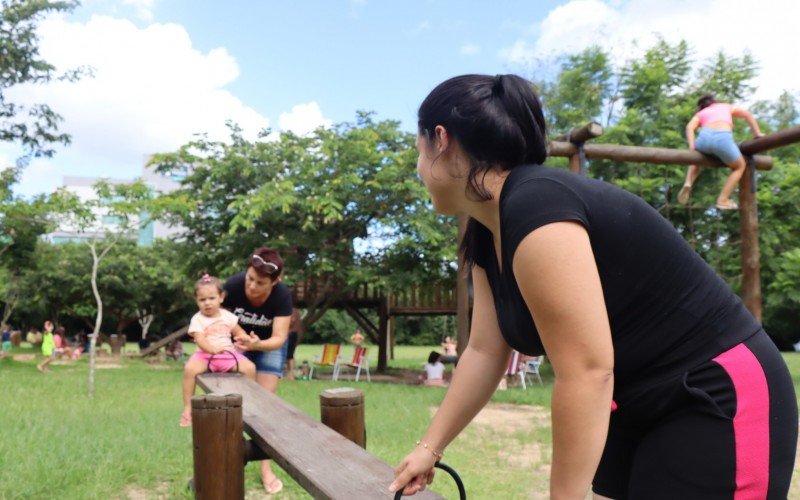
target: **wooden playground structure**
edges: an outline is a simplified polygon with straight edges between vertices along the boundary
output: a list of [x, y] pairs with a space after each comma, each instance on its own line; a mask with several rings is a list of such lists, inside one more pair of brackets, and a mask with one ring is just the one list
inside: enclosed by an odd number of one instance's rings
[[[431, 283], [421, 287], [412, 287], [401, 293], [389, 293], [378, 287], [369, 284], [345, 292], [329, 283], [323, 285], [312, 279], [292, 285], [293, 302], [299, 307], [317, 309], [320, 315], [329, 308], [346, 311], [379, 348], [377, 371], [385, 371], [393, 343], [393, 318], [401, 316], [438, 315], [454, 315], [456, 319], [458, 344], [460, 349], [468, 343], [470, 300], [468, 272], [459, 264], [455, 290], [447, 288], [438, 283]], [[759, 223], [756, 199], [756, 170], [770, 170], [773, 166], [773, 158], [758, 153], [800, 142], [800, 127], [795, 127], [743, 142], [738, 146], [747, 160], [747, 169], [740, 182], [739, 191], [739, 211], [742, 264], [742, 298], [745, 305], [758, 321], [762, 320], [762, 298], [760, 273]], [[603, 134], [603, 127], [594, 121], [550, 141], [548, 151], [549, 156], [568, 158], [571, 171], [579, 175], [586, 174], [587, 159], [593, 158], [661, 165], [692, 164], [708, 167], [726, 168], [717, 158], [688, 150], [609, 144], [591, 144], [587, 142]], [[185, 335], [184, 328], [153, 344], [142, 355], [150, 354], [170, 341]], [[466, 219], [458, 220], [460, 240], [466, 225]], [[377, 311], [377, 325], [364, 310]], [[681, 209], [692, 210], [709, 208], [688, 206]]]
[[[332, 300], [330, 308], [346, 310], [379, 347], [378, 371], [385, 370], [392, 343], [393, 317], [411, 315], [456, 315], [458, 346], [466, 346], [469, 335], [469, 316], [470, 306], [468, 272], [459, 264], [456, 290], [444, 289], [434, 282], [425, 287], [413, 287], [400, 294], [387, 293], [376, 287], [365, 286]], [[800, 141], [800, 127], [793, 127], [763, 137], [742, 142], [739, 147], [747, 161], [747, 170], [740, 181], [739, 192], [739, 210], [742, 264], [742, 298], [745, 305], [758, 320], [762, 320], [762, 298], [760, 273], [759, 224], [756, 197], [756, 170], [770, 170], [773, 166], [773, 159], [760, 153]], [[568, 157], [571, 172], [581, 175], [586, 173], [587, 159], [594, 158], [625, 162], [636, 162], [663, 165], [677, 164], [727, 168], [719, 159], [689, 150], [608, 144], [588, 144], [587, 142], [603, 134], [603, 127], [595, 122], [591, 122], [551, 141], [548, 150], [549, 157]], [[320, 295], [312, 281], [294, 285], [292, 294], [296, 304], [302, 307], [326, 301], [326, 297]], [[362, 310], [376, 310], [379, 318], [377, 326]], [[459, 221], [459, 240], [465, 228], [466, 219]], [[688, 206], [683, 209], [691, 210], [700, 208]]]

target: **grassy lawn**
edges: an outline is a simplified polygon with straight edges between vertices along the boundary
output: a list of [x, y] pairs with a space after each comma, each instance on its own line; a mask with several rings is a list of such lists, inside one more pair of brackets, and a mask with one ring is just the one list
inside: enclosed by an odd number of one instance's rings
[[[35, 368], [36, 360], [18, 361], [0, 358], [0, 470], [0, 499], [60, 498], [69, 499], [115, 498], [192, 498], [184, 487], [192, 472], [191, 429], [179, 429], [181, 363], [169, 362], [149, 364], [137, 359], [102, 360], [96, 375], [96, 397], [87, 399], [88, 361], [53, 366], [53, 373], [41, 374]], [[470, 498], [546, 498], [550, 447], [549, 408], [552, 374], [547, 365], [543, 368], [544, 387], [536, 386], [524, 391], [516, 387], [496, 393], [489, 408], [448, 448], [444, 461], [456, 468], [464, 480]], [[393, 466], [412, 448], [425, 429], [432, 412], [444, 396], [444, 389], [403, 385], [360, 382], [355, 386], [365, 391], [369, 451]], [[314, 381], [281, 382], [278, 395], [314, 418], [319, 419], [319, 393], [328, 387], [351, 386], [355, 383]], [[392, 368], [419, 369], [432, 347], [396, 347]], [[257, 467], [249, 465], [246, 470], [248, 498], [260, 498]], [[306, 493], [284, 473], [279, 473], [287, 487], [279, 498], [310, 498]], [[448, 498], [458, 497], [450, 479], [440, 475], [433, 488]], [[321, 352], [321, 346], [300, 345], [296, 357], [298, 364]], [[800, 384], [800, 354], [786, 354], [797, 388]], [[370, 348], [373, 366], [378, 350]], [[21, 348], [14, 354], [34, 352], [30, 349]], [[352, 348], [344, 348], [343, 356], [350, 357]]]

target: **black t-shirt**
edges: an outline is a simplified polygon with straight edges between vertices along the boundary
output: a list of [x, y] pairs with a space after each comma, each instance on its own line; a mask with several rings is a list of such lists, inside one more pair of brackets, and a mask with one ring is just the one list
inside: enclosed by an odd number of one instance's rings
[[290, 290], [282, 281], [275, 284], [267, 301], [259, 307], [255, 307], [250, 303], [245, 294], [245, 271], [229, 277], [224, 285], [226, 296], [222, 305], [229, 310], [239, 318], [238, 324], [247, 332], [254, 331], [261, 340], [271, 338], [273, 321], [274, 317], [292, 316], [292, 300]]
[[500, 196], [501, 245], [503, 269], [500, 273], [490, 230], [479, 224], [474, 255], [477, 264], [486, 270], [502, 334], [512, 348], [529, 355], [544, 354], [543, 347], [529, 310], [519, 290], [513, 271], [512, 258], [520, 242], [536, 228], [558, 221], [575, 221], [586, 227], [599, 273], [610, 323], [615, 356], [615, 396], [620, 399], [649, 385], [696, 366], [755, 334], [761, 327], [730, 288], [688, 244], [668, 221], [640, 198], [611, 184], [577, 175], [565, 170], [541, 166], [519, 166], [509, 173]]

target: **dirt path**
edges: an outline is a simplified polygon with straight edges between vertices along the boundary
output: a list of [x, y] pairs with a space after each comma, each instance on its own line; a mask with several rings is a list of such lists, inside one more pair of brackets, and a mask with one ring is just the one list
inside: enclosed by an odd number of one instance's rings
[[[490, 435], [491, 439], [501, 441], [497, 445], [500, 450], [497, 455], [499, 459], [507, 463], [510, 468], [518, 469], [520, 477], [531, 477], [531, 484], [537, 485], [533, 491], [542, 491], [541, 486], [547, 484], [550, 470], [550, 447], [534, 441], [521, 447], [517, 436], [531, 428], [532, 421], [535, 427], [550, 427], [550, 409], [538, 406], [489, 403], [478, 415], [470, 426], [469, 431], [478, 435]], [[800, 498], [800, 442], [798, 442], [794, 473], [788, 498]], [[531, 493], [530, 499], [547, 498], [539, 493]]]

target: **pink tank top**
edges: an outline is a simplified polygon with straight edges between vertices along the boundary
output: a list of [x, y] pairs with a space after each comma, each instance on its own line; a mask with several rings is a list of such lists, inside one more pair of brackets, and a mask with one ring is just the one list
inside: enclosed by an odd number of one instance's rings
[[700, 126], [704, 126], [709, 123], [720, 122], [725, 122], [731, 126], [733, 126], [732, 117], [732, 111], [733, 107], [731, 104], [723, 103], [714, 103], [698, 112], [695, 116], [700, 120]]

